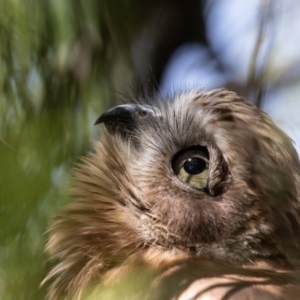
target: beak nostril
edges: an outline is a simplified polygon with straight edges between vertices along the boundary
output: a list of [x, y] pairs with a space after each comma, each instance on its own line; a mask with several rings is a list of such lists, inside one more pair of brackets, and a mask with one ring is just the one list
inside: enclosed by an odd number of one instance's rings
[[142, 110], [137, 110], [137, 112], [136, 112], [139, 117], [144, 118], [148, 115], [148, 112], [146, 110], [140, 109]]

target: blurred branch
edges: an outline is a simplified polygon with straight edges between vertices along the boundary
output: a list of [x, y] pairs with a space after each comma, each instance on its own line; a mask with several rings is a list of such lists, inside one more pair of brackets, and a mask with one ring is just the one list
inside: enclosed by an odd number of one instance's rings
[[2, 139], [0, 137], [0, 144], [1, 144], [11, 152], [16, 155], [18, 156], [21, 154], [6, 142]]
[[259, 24], [258, 26], [259, 30], [256, 43], [254, 49], [249, 68], [248, 77], [247, 88], [248, 94], [252, 95], [254, 105], [261, 108], [262, 100], [264, 95], [265, 89], [265, 84], [264, 80], [265, 74], [269, 61], [270, 55], [272, 48], [270, 43], [269, 48], [265, 51], [264, 60], [262, 64], [261, 63], [261, 68], [258, 68], [259, 64], [258, 60], [260, 55], [262, 51], [262, 46], [265, 41], [267, 34], [268, 27], [270, 23], [270, 20], [273, 16], [273, 8], [271, 0], [264, 0], [261, 4], [261, 9], [259, 19]]

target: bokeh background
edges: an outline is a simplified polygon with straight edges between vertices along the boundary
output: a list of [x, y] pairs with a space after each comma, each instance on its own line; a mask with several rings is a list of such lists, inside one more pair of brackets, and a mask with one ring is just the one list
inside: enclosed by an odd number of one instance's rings
[[293, 138], [299, 152], [300, 148], [300, 2], [293, 0], [142, 0], [79, 0], [75, 1], [59, 0], [42, 1], [32, 0], [0, 0], [0, 299], [6, 300], [15, 299], [45, 299], [45, 288], [39, 285], [48, 267], [44, 251], [47, 225], [58, 210], [69, 201], [70, 179], [73, 165], [92, 148], [91, 142], [99, 133], [99, 128], [93, 126], [94, 121], [107, 108], [123, 100], [123, 95], [154, 90], [169, 94], [196, 86], [207, 90], [218, 87], [226, 87], [237, 92], [272, 115], [277, 124]]

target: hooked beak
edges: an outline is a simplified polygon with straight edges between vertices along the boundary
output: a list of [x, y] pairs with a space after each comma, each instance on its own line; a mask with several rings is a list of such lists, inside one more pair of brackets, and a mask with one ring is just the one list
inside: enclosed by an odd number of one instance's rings
[[124, 105], [119, 105], [112, 108], [103, 113], [96, 121], [94, 125], [101, 124], [99, 123], [104, 123], [107, 129], [113, 134], [119, 132], [125, 135], [130, 132], [137, 128], [138, 123], [142, 120], [150, 116], [154, 117], [158, 117], [161, 115], [157, 107], [152, 106], [148, 105], [130, 104], [122, 104]]

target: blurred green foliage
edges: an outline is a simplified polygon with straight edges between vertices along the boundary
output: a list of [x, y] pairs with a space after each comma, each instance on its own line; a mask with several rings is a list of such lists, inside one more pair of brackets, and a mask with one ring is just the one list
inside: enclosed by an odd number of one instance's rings
[[92, 127], [99, 114], [114, 100], [112, 90], [123, 91], [132, 84], [129, 50], [134, 34], [143, 22], [146, 14], [141, 11], [148, 11], [147, 3], [130, 0], [116, 1], [106, 0], [100, 1], [82, 0], [75, 1], [57, 0], [45, 1], [23, 0], [0, 0], [0, 185], [0, 242], [0, 299], [45, 299], [45, 288], [38, 287], [46, 271], [46, 258], [43, 251], [46, 240], [45, 232], [50, 219], [68, 200], [71, 167], [78, 158], [89, 150], [91, 140], [97, 130]]

